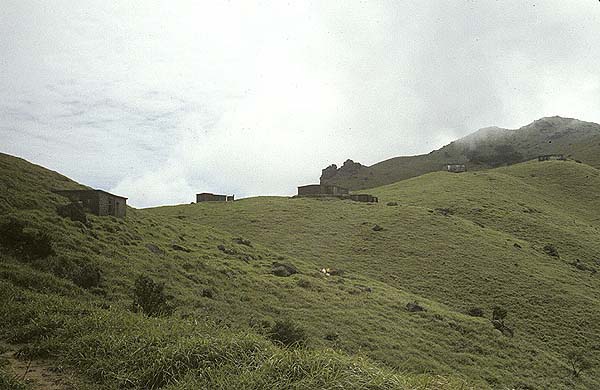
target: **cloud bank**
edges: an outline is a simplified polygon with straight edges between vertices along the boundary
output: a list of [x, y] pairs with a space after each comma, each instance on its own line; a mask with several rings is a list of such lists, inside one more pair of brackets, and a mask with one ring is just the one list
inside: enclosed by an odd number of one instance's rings
[[350, 158], [368, 164], [399, 155], [425, 153], [484, 126], [517, 127], [543, 116], [562, 115], [600, 123], [600, 3], [591, 1], [530, 3], [521, 1], [291, 2], [134, 2], [111, 4], [91, 1], [57, 2], [6, 0], [0, 20], [0, 150], [55, 169], [83, 183], [128, 196], [135, 207], [191, 202], [196, 192], [236, 193], [236, 197], [294, 193], [295, 186], [317, 181], [322, 167]]

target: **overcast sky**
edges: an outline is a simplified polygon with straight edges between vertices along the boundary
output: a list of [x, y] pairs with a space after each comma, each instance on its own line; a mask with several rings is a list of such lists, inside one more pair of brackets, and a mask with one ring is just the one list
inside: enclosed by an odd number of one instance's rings
[[235, 193], [237, 197], [270, 194], [293, 195], [296, 185], [317, 182], [322, 168], [332, 163], [340, 164], [347, 158], [369, 165], [393, 156], [426, 153], [480, 128], [494, 125], [515, 129], [543, 116], [562, 115], [600, 123], [600, 2], [595, 0], [497, 1], [492, 0], [334, 1], [98, 1], [86, 0], [56, 1], [0, 0], [0, 151], [16, 155], [58, 171], [82, 183], [130, 197], [130, 203], [136, 207], [191, 202], [197, 192]]

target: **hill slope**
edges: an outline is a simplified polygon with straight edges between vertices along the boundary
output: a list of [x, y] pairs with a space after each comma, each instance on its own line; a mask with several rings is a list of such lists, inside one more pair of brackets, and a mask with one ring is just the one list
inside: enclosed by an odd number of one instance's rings
[[[3, 199], [4, 215], [29, 223], [29, 229], [52, 232], [56, 254], [44, 259], [24, 259], [4, 248], [0, 265], [0, 293], [9, 297], [0, 314], [9, 320], [0, 325], [0, 337], [13, 345], [20, 342], [24, 356], [48, 356], [75, 371], [82, 382], [106, 388], [131, 387], [186, 388], [235, 386], [245, 388], [461, 388], [463, 379], [476, 388], [595, 388], [600, 386], [600, 283], [595, 269], [600, 267], [600, 199], [600, 172], [590, 166], [568, 162], [527, 163], [488, 171], [456, 175], [438, 172], [372, 190], [381, 200], [375, 205], [332, 199], [251, 198], [231, 203], [195, 204], [128, 211], [127, 220], [91, 216], [91, 227], [59, 218], [53, 208], [64, 201], [39, 184], [55, 174], [8, 156], [2, 156], [0, 181], [11, 175], [10, 193]], [[169, 317], [155, 319], [131, 311], [133, 283], [140, 273], [163, 283], [177, 310]], [[288, 318], [308, 333], [308, 350], [282, 349], [267, 340], [273, 322]], [[90, 263], [101, 269], [102, 279], [98, 286], [81, 288], [80, 270]], [[576, 377], [572, 376], [568, 354], [573, 349], [593, 366]], [[514, 334], [497, 330], [489, 319], [495, 305], [508, 310], [504, 323]], [[292, 264], [300, 272], [286, 277], [273, 275], [273, 262]], [[323, 275], [321, 268], [343, 269], [343, 275]], [[411, 312], [405, 307], [415, 301], [427, 311]], [[466, 314], [474, 308], [482, 309], [484, 318]], [[23, 210], [25, 196], [33, 207]], [[241, 375], [225, 375], [233, 370]]]
[[539, 155], [560, 153], [600, 169], [600, 125], [569, 118], [551, 117], [538, 120], [517, 130], [511, 130], [495, 127], [485, 128], [447, 145], [426, 155], [396, 157], [381, 162], [369, 167], [348, 160], [340, 169], [334, 165], [322, 170], [321, 182], [329, 184], [335, 184], [355, 190], [375, 187], [392, 183], [431, 172], [443, 170], [444, 164], [458, 162], [467, 164], [470, 171], [533, 159]]

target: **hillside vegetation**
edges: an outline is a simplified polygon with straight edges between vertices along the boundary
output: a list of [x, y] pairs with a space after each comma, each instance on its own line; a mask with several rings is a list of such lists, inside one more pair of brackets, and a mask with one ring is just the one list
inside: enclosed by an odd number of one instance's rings
[[[509, 389], [588, 389], [600, 387], [600, 283], [595, 269], [600, 268], [600, 170], [573, 162], [530, 162], [493, 170], [458, 174], [437, 172], [372, 190], [381, 203], [367, 204], [343, 200], [270, 197], [249, 198], [231, 203], [207, 203], [128, 211], [127, 219], [89, 216], [88, 225], [57, 216], [56, 206], [67, 202], [49, 189], [79, 186], [62, 176], [13, 157], [0, 154], [1, 225], [25, 223], [21, 236], [34, 243], [51, 240], [51, 254], [5, 243], [1, 248], [0, 275], [1, 318], [0, 335], [5, 351], [18, 351], [20, 360], [48, 360], [76, 382], [77, 388], [141, 388], [188, 389], [196, 388], [456, 389], [480, 388]], [[133, 304], [141, 275], [164, 285], [164, 294], [152, 295], [161, 315], [149, 316]], [[20, 389], [7, 366], [0, 380]]]
[[512, 130], [495, 127], [481, 129], [428, 154], [424, 155], [395, 157], [378, 163], [368, 167], [349, 161], [339, 168], [334, 165], [322, 170], [321, 183], [334, 184], [355, 190], [381, 186], [443, 169], [446, 163], [466, 163], [469, 170], [481, 170], [530, 160], [545, 154], [562, 154], [575, 160], [579, 160], [596, 168], [600, 168], [600, 126], [599, 124], [554, 116], [537, 120], [516, 130]]

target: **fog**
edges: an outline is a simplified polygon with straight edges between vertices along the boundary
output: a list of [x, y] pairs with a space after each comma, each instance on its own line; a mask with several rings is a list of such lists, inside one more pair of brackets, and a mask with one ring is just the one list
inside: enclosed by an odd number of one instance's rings
[[485, 1], [325, 2], [158, 2], [26, 1], [3, 0], [0, 23], [0, 151], [13, 154], [58, 171], [82, 183], [130, 197], [129, 203], [138, 207], [191, 202], [197, 192], [219, 192], [243, 196], [293, 194], [297, 185], [317, 182], [322, 168], [349, 158], [369, 165], [393, 156], [426, 153], [485, 126], [517, 128], [543, 116], [560, 115], [600, 123], [600, 4], [596, 1], [561, 2]]

